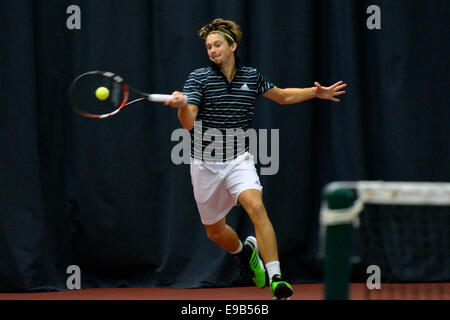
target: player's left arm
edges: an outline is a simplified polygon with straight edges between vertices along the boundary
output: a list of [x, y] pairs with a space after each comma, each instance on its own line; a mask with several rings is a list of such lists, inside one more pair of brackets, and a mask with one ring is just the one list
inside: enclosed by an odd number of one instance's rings
[[284, 89], [276, 87], [276, 86], [266, 91], [263, 96], [280, 104], [293, 104], [298, 103], [315, 98], [330, 100], [335, 102], [339, 102], [340, 100], [334, 97], [341, 95], [345, 93], [345, 91], [340, 89], [346, 88], [347, 84], [340, 81], [328, 87], [321, 86], [318, 82], [313, 83], [316, 86], [309, 88], [286, 88]]

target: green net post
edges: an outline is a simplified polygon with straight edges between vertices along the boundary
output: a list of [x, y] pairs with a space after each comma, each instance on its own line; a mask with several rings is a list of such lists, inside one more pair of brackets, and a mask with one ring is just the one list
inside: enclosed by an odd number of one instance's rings
[[[352, 244], [352, 238], [353, 226], [352, 221], [346, 221], [326, 226], [326, 236], [324, 265], [325, 299], [330, 300], [345, 300], [349, 298], [349, 287], [351, 268], [350, 260]], [[341, 188], [334, 186], [332, 187], [328, 186], [324, 192], [324, 198], [327, 204], [328, 210], [339, 210], [332, 214], [340, 215], [345, 209], [349, 209], [353, 206], [355, 198], [353, 190], [348, 188]]]

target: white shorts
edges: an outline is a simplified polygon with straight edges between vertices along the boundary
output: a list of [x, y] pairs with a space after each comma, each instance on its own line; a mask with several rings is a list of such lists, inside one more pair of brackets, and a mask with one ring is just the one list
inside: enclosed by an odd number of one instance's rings
[[195, 159], [191, 158], [190, 170], [195, 200], [196, 200], [202, 223], [206, 225], [214, 224], [226, 216], [231, 209], [238, 204], [238, 197], [244, 191], [250, 189], [263, 190], [253, 161], [253, 157], [250, 153], [246, 152], [232, 161], [224, 163], [208, 163]]

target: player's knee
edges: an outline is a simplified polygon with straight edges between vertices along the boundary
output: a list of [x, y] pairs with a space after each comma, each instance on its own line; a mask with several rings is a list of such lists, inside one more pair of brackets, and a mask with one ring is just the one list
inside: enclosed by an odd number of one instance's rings
[[207, 235], [207, 236], [211, 241], [216, 242], [221, 239], [222, 235], [223, 235], [223, 231], [219, 230], [211, 229], [206, 229]]
[[254, 224], [256, 223], [260, 223], [264, 222], [267, 218], [267, 214], [264, 206], [262, 202], [260, 201], [253, 201], [247, 208], [248, 213], [251, 220]]

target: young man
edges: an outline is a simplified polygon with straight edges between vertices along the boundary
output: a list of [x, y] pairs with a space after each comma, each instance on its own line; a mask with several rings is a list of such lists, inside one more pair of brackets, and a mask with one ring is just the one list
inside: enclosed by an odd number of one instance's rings
[[[254, 110], [254, 101], [259, 94], [280, 104], [293, 104], [314, 98], [328, 99], [338, 103], [336, 96], [346, 93], [340, 90], [347, 86], [340, 81], [329, 87], [324, 87], [316, 82], [312, 88], [293, 88], [281, 89], [265, 79], [256, 69], [239, 65], [235, 54], [242, 35], [240, 28], [235, 22], [217, 18], [200, 29], [199, 34], [205, 41], [208, 57], [213, 62], [211, 66], [195, 70], [189, 75], [182, 92], [173, 92], [174, 98], [164, 103], [175, 108], [179, 108], [178, 117], [183, 127], [191, 132], [192, 142], [199, 136], [204, 139], [193, 146], [191, 152], [191, 175], [194, 193], [202, 222], [205, 226], [208, 238], [239, 259], [243, 265], [250, 269], [253, 281], [258, 288], [266, 287], [266, 269], [271, 293], [274, 299], [285, 299], [293, 294], [291, 285], [282, 279], [275, 233], [262, 200], [262, 188], [246, 141], [245, 146], [235, 142], [232, 152], [224, 147], [223, 152], [214, 155], [215, 162], [205, 156], [205, 150], [214, 138], [205, 136], [206, 129], [215, 129], [218, 134], [226, 135], [229, 129], [240, 129], [245, 130], [251, 127]], [[235, 231], [226, 222], [226, 214], [237, 204], [241, 205], [247, 213], [254, 226], [256, 238], [251, 236], [242, 243]], [[218, 157], [223, 161], [217, 162]]]

